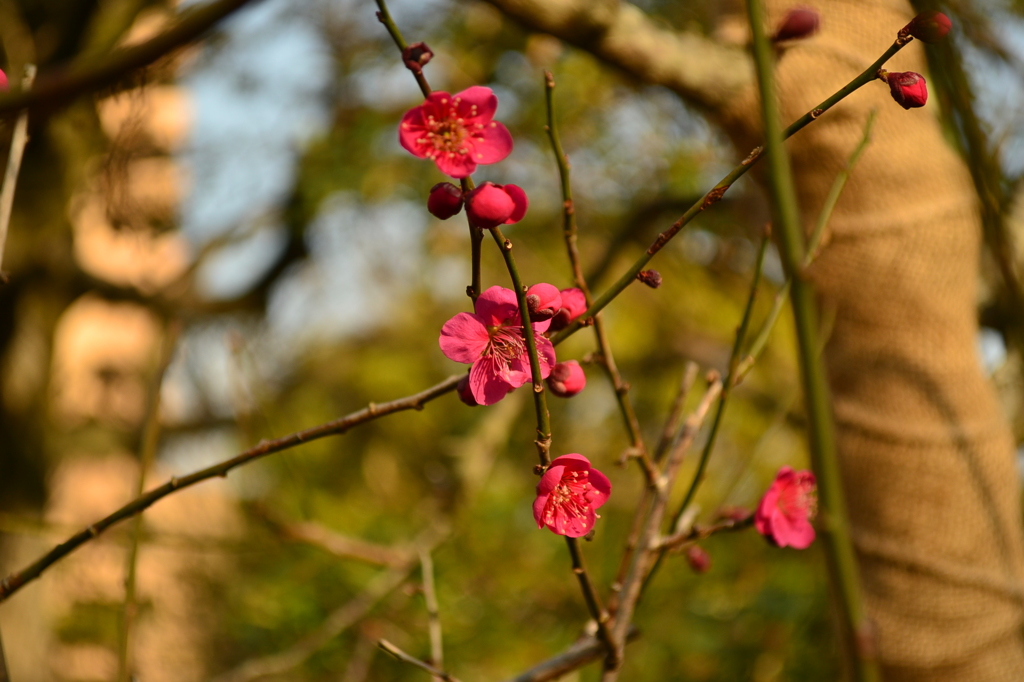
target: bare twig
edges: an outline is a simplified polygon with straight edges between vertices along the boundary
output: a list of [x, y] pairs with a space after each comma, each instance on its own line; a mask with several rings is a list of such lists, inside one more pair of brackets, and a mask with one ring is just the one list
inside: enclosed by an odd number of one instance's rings
[[[579, 640], [563, 652], [506, 681], [507, 682], [547, 682], [557, 679], [606, 655], [606, 651], [603, 643], [591, 636]], [[626, 639], [626, 644], [634, 641], [639, 635], [639, 631], [634, 627], [630, 627]]]
[[741, 519], [726, 519], [712, 525], [702, 526], [695, 524], [661, 539], [650, 549], [677, 551], [687, 544], [705, 539], [717, 533], [743, 530], [753, 525], [754, 517], [751, 515]]
[[21, 571], [9, 575], [0, 582], [0, 602], [5, 600], [56, 562], [82, 545], [97, 537], [109, 527], [142, 511], [157, 501], [177, 491], [215, 477], [224, 477], [233, 469], [271, 454], [331, 435], [341, 435], [353, 427], [390, 414], [411, 409], [419, 410], [428, 402], [453, 390], [462, 376], [455, 375], [419, 393], [386, 403], [378, 404], [371, 403], [368, 407], [335, 420], [273, 440], [265, 441], [235, 457], [182, 477], [172, 477], [168, 482], [133, 500], [116, 511], [76, 534]]
[[316, 522], [284, 522], [273, 517], [264, 511], [260, 511], [262, 518], [278, 533], [285, 539], [300, 541], [320, 548], [338, 557], [357, 560], [383, 566], [401, 566], [412, 560], [413, 554], [407, 549], [376, 544], [340, 534]]
[[620, 668], [625, 634], [630, 626], [633, 613], [645, 583], [651, 563], [660, 559], [660, 553], [653, 549], [674, 483], [685, 455], [704, 421], [711, 406], [723, 390], [723, 384], [716, 372], [709, 376], [709, 386], [697, 407], [687, 419], [668, 457], [644, 530], [640, 547], [634, 554], [629, 572], [620, 592], [620, 604], [616, 614], [613, 636], [619, 643], [619, 666], [607, 666], [603, 679], [609, 681], [616, 679]]
[[[577, 245], [578, 235], [576, 216], [571, 187], [571, 166], [560, 140], [554, 114], [554, 93], [555, 83], [552, 73], [545, 71], [545, 85], [547, 120], [546, 130], [558, 165], [563, 197], [563, 232], [575, 284], [583, 292], [588, 309], [593, 302], [590, 290], [583, 274]], [[629, 384], [622, 379], [609, 343], [602, 316], [598, 313], [594, 318], [594, 327], [602, 364], [613, 386], [631, 445], [630, 452], [635, 454], [649, 485], [653, 485], [657, 477], [657, 473], [648, 453], [634, 408], [629, 397]]]
[[427, 663], [408, 654], [392, 643], [384, 639], [378, 641], [378, 646], [387, 653], [404, 662], [424, 670], [436, 678], [449, 682], [459, 682], [459, 680], [450, 674]]
[[[0, 195], [0, 265], [1, 267], [11, 218], [15, 190], [25, 147], [29, 139], [27, 126], [28, 122], [28, 111], [23, 111], [19, 116], [15, 125], [6, 170]], [[25, 68], [22, 83], [22, 91], [27, 93], [31, 89], [36, 73], [36, 66], [28, 63]], [[5, 276], [0, 268], [0, 279], [7, 280]]]
[[[318, 628], [304, 637], [291, 648], [283, 652], [247, 661], [234, 669], [215, 678], [213, 682], [244, 682], [289, 671], [300, 665], [335, 638], [343, 631], [364, 617], [376, 603], [407, 581], [416, 567], [416, 561], [411, 561], [403, 566], [390, 568], [376, 576], [362, 593], [330, 614]], [[421, 548], [433, 548], [447, 535], [447, 531], [431, 528], [423, 532], [414, 544]]]
[[131, 47], [117, 49], [101, 58], [77, 60], [64, 67], [41, 73], [33, 90], [0, 97], [0, 117], [5, 117], [26, 108], [34, 108], [40, 105], [60, 106], [81, 95], [114, 85], [136, 70], [146, 67], [178, 48], [197, 39], [221, 20], [248, 3], [251, 0], [217, 0], [183, 12], [179, 20], [171, 27], [148, 41]]
[[433, 564], [430, 550], [421, 549], [419, 555], [423, 585], [423, 593], [428, 616], [428, 626], [431, 649], [431, 664], [443, 670], [443, 651], [442, 632], [439, 614], [439, 607], [435, 588]]
[[[171, 362], [181, 328], [180, 322], [172, 321], [168, 326], [160, 345], [160, 358], [150, 384], [146, 402], [147, 406], [142, 435], [139, 457], [139, 472], [135, 492], [136, 497], [144, 491], [145, 475], [155, 458], [160, 434], [160, 424], [159, 417], [161, 388], [166, 371]], [[134, 517], [126, 569], [125, 591], [119, 645], [119, 660], [118, 681], [127, 682], [132, 678], [131, 663], [131, 632], [136, 613], [137, 560], [142, 526], [142, 513]]]

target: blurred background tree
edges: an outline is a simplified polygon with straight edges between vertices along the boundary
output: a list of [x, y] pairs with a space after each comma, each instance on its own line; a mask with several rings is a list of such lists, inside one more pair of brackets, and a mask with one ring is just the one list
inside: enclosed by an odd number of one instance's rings
[[[131, 498], [138, 482], [147, 422], [161, 431], [146, 481], [187, 473], [269, 438], [417, 391], [460, 370], [435, 345], [441, 323], [467, 306], [468, 245], [462, 221], [437, 222], [423, 209], [427, 191], [444, 177], [398, 147], [396, 122], [422, 98], [368, 2], [261, 0], [241, 9], [204, 38], [105, 90], [34, 112], [3, 266], [11, 280], [0, 288], [0, 566], [5, 574]], [[143, 680], [250, 679], [279, 665], [281, 679], [422, 679], [423, 673], [375, 652], [380, 636], [426, 658], [428, 624], [412, 542], [435, 523], [452, 529], [432, 552], [449, 668], [462, 679], [503, 679], [563, 649], [577, 637], [587, 616], [560, 543], [536, 529], [530, 514], [533, 420], [524, 390], [493, 407], [468, 409], [450, 394], [435, 404], [283, 453], [160, 503], [142, 517], [134, 607], [124, 607], [134, 528], [124, 523], [0, 607], [0, 627], [13, 680], [100, 680], [135, 672]], [[509, 159], [480, 178], [524, 186], [532, 202], [526, 219], [508, 230], [527, 281], [572, 285], [562, 241], [557, 173], [544, 131], [543, 68], [556, 74], [559, 126], [573, 169], [582, 256], [591, 282], [598, 292], [641, 253], [648, 243], [734, 164], [738, 154], [707, 105], [610, 67], [566, 41], [528, 29], [485, 2], [395, 1], [391, 11], [409, 39], [426, 41], [437, 55], [428, 68], [433, 87], [454, 92], [479, 83], [493, 88], [517, 145]], [[784, 553], [748, 533], [710, 538], [711, 572], [698, 576], [679, 558], [666, 565], [644, 600], [624, 680], [835, 680], [839, 656], [820, 549]], [[662, 288], [631, 287], [606, 313], [614, 349], [649, 441], [655, 442], [688, 360], [723, 369], [743, 305], [767, 208], [753, 182], [745, 181], [659, 256]], [[729, 504], [752, 506], [780, 464], [806, 465], [792, 333], [785, 318], [753, 375], [735, 393], [699, 503], [707, 511]], [[963, 112], [976, 112], [987, 138], [1003, 142], [995, 215], [986, 222], [996, 257], [1016, 267], [1011, 241], [1018, 174], [1020, 21], [1013, 5], [980, 2], [956, 7], [969, 21], [959, 42], [969, 74], [999, 68], [999, 82], [976, 78], [974, 97], [955, 115], [949, 134], [981, 159]], [[27, 62], [47, 71], [146, 40], [166, 28], [181, 7], [135, 0], [0, 1], [0, 39], [13, 84]], [[633, 471], [613, 466], [628, 446], [612, 390], [594, 362], [590, 335], [581, 334], [559, 348], [559, 357], [582, 359], [591, 383], [576, 399], [554, 402], [555, 454], [583, 452], [611, 476], [615, 490], [588, 554], [598, 582], [610, 583], [641, 484]], [[988, 277], [982, 347], [1019, 429], [1024, 420], [1011, 281]], [[658, 27], [700, 36], [742, 54], [742, 9], [730, 3], [636, 3]], [[393, 548], [384, 558], [361, 551], [329, 552], [331, 533]], [[772, 251], [756, 313], [763, 317], [783, 273]], [[485, 247], [484, 287], [508, 282], [497, 253]], [[344, 629], [332, 627], [369, 586], [381, 592]], [[957, 82], [942, 90], [956, 103]]]

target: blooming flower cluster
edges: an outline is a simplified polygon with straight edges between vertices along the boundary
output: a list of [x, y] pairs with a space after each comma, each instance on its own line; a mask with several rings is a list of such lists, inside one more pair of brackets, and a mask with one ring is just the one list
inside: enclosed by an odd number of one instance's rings
[[754, 522], [756, 529], [771, 542], [780, 547], [790, 546], [796, 549], [805, 549], [815, 540], [815, 531], [811, 523], [816, 513], [816, 479], [812, 472], [804, 470], [796, 471], [785, 465], [778, 472], [775, 479], [763, 497], [755, 513]]
[[416, 157], [432, 159], [441, 172], [454, 178], [466, 178], [474, 172], [478, 164], [494, 164], [506, 158], [513, 148], [512, 136], [504, 125], [492, 120], [497, 107], [497, 98], [488, 87], [474, 86], [454, 95], [441, 91], [432, 92], [423, 104], [408, 111], [400, 123], [399, 138], [401, 145]]
[[533, 505], [534, 518], [540, 529], [547, 527], [554, 533], [571, 537], [582, 537], [593, 530], [597, 516], [595, 510], [604, 504], [611, 492], [611, 484], [605, 475], [593, 468], [587, 458], [578, 454], [567, 454], [554, 459], [537, 486], [537, 496]]

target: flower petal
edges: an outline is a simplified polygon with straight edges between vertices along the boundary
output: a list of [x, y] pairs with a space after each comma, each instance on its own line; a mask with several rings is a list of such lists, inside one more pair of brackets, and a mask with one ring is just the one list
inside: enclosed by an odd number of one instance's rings
[[483, 126], [471, 131], [471, 137], [466, 139], [470, 146], [473, 162], [481, 164], [492, 164], [504, 160], [511, 152], [514, 145], [512, 136], [506, 127], [501, 123], [494, 121], [475, 125]]
[[545, 527], [544, 518], [543, 520], [545, 508], [549, 499], [549, 494], [545, 494], [541, 495], [538, 495], [533, 504], [533, 513], [535, 521], [538, 525], [538, 529], [542, 529]]
[[476, 362], [486, 348], [489, 341], [489, 337], [486, 327], [477, 315], [462, 312], [454, 316], [443, 325], [439, 340], [440, 347], [445, 356], [454, 361], [469, 364]]
[[425, 158], [430, 148], [425, 143], [420, 142], [426, 131], [424, 111], [424, 106], [419, 106], [408, 111], [403, 117], [399, 127], [399, 140], [402, 147], [418, 158]]
[[568, 454], [559, 456], [552, 461], [551, 467], [561, 466], [571, 471], [582, 471], [591, 469], [591, 464], [589, 460], [582, 455], [575, 453]]
[[572, 516], [567, 515], [563, 523], [563, 529], [560, 534], [570, 537], [582, 537], [591, 531], [594, 527], [596, 520], [596, 513], [591, 509], [587, 509], [584, 517]]
[[[525, 216], [528, 206], [528, 198], [525, 192], [519, 186], [512, 184], [507, 184], [502, 187], [508, 195], [514, 201], [515, 208], [508, 220], [506, 220], [506, 224], [511, 224], [519, 222]], [[477, 163], [489, 163], [485, 161], [482, 161], [478, 158]]]
[[472, 153], [441, 152], [434, 159], [434, 161], [440, 171], [449, 176], [458, 179], [467, 177], [475, 171], [478, 163], [471, 157]]
[[476, 401], [481, 405], [490, 405], [499, 401], [515, 388], [495, 373], [493, 364], [489, 358], [480, 358], [471, 368], [469, 376], [470, 388]]
[[506, 321], [514, 319], [518, 321], [519, 313], [518, 303], [515, 292], [510, 289], [498, 286], [492, 286], [483, 292], [477, 299], [475, 306], [475, 313], [485, 325], [494, 326], [503, 325]]
[[591, 504], [591, 509], [596, 509], [602, 506], [607, 500], [611, 493], [611, 484], [608, 478], [598, 470], [592, 468], [589, 470], [588, 479], [594, 490], [586, 497]]
[[497, 110], [498, 100], [490, 88], [482, 86], [474, 86], [455, 94], [454, 99], [457, 100], [456, 109], [458, 116], [462, 118], [468, 123], [489, 123]]
[[789, 545], [795, 549], [805, 549], [812, 544], [816, 536], [815, 531], [811, 523], [802, 520], [801, 522], [792, 524], [789, 537]]
[[[540, 364], [542, 378], [547, 378], [557, 362], [554, 347], [550, 340], [541, 336], [535, 336]], [[534, 328], [536, 332], [538, 325], [544, 324], [539, 322]]]
[[553, 462], [538, 482], [536, 490], [538, 495], [549, 495], [560, 482], [565, 470], [564, 466]]

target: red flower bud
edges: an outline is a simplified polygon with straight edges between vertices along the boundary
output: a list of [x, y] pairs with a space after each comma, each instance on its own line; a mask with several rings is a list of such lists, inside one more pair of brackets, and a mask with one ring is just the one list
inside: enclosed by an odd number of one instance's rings
[[460, 400], [468, 406], [478, 406], [479, 404], [476, 400], [469, 384], [469, 376], [468, 374], [461, 378], [456, 387], [456, 390]]
[[402, 58], [407, 68], [416, 73], [420, 73], [422, 69], [432, 58], [434, 54], [426, 44], [422, 42], [417, 42], [405, 48], [402, 53]]
[[881, 75], [890, 88], [890, 92], [894, 100], [905, 109], [915, 108], [924, 106], [928, 96], [925, 78], [916, 72], [886, 72], [882, 70]]
[[704, 574], [711, 568], [711, 559], [708, 553], [698, 545], [691, 545], [686, 551], [686, 558], [691, 568], [697, 573]]
[[551, 284], [541, 283], [532, 286], [528, 289], [526, 298], [531, 322], [538, 322], [551, 319], [562, 307], [561, 295], [558, 289]]
[[587, 308], [585, 296], [581, 290], [577, 288], [561, 289], [561, 297], [562, 307], [552, 319], [548, 331], [558, 331], [566, 327], [583, 313]]
[[637, 275], [637, 279], [646, 285], [653, 289], [656, 289], [662, 285], [662, 277], [658, 271], [654, 270], [642, 270]]
[[445, 220], [459, 213], [463, 205], [463, 195], [459, 188], [448, 182], [441, 182], [431, 188], [427, 204], [428, 211], [437, 218]]
[[0, 91], [5, 91], [9, 89], [9, 84], [7, 75], [0, 69]]
[[473, 225], [487, 230], [503, 224], [511, 224], [519, 221], [526, 213], [528, 202], [525, 192], [517, 186], [511, 184], [502, 186], [489, 182], [485, 182], [470, 192], [465, 197], [467, 213]]
[[585, 373], [577, 361], [573, 360], [562, 363], [558, 363], [552, 369], [547, 381], [548, 387], [554, 395], [565, 398], [574, 396], [583, 390], [586, 384]]
[[771, 38], [771, 42], [778, 42], [806, 38], [816, 33], [820, 25], [820, 17], [817, 11], [803, 6], [789, 10], [779, 25], [775, 33]]
[[934, 10], [929, 10], [919, 14], [900, 32], [908, 34], [926, 43], [937, 43], [944, 39], [951, 29], [951, 21], [944, 13]]

